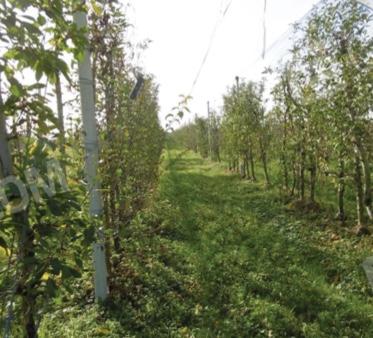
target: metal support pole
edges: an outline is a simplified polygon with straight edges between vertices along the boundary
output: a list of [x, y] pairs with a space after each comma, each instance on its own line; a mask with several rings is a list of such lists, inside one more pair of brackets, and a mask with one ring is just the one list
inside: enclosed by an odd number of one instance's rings
[[[99, 156], [99, 151], [97, 129], [95, 113], [95, 106], [93, 80], [89, 46], [86, 46], [83, 60], [79, 61], [79, 73], [83, 130], [84, 134], [86, 155], [85, 161], [86, 169], [86, 175], [89, 193], [90, 205], [89, 212], [92, 222], [98, 224], [97, 231], [98, 243], [94, 244], [93, 253], [95, 276], [95, 297], [97, 301], [104, 301], [108, 295], [108, 289], [107, 280], [108, 276], [105, 255], [105, 241], [104, 234], [100, 219], [103, 211], [103, 204], [100, 189], [100, 183], [97, 176], [97, 172]], [[81, 11], [74, 14], [74, 21], [79, 28], [87, 28], [87, 20], [86, 13]]]

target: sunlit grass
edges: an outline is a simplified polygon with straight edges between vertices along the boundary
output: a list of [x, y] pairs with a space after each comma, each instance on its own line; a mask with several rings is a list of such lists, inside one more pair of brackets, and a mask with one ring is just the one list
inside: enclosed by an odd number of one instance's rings
[[[320, 223], [325, 222], [325, 215], [302, 215], [287, 209], [278, 196], [278, 191], [266, 189], [263, 184], [246, 181], [226, 171], [225, 165], [204, 160], [190, 152], [171, 151], [165, 154], [158, 197], [151, 208], [138, 217], [128, 229], [123, 260], [117, 269], [122, 272], [115, 290], [113, 302], [104, 315], [90, 308], [73, 316], [58, 313], [45, 321], [43, 328], [60, 325], [60, 338], [67, 332], [74, 338], [76, 332], [88, 327], [91, 336], [125, 337], [360, 337], [373, 337], [373, 302], [372, 293], [360, 265], [364, 258], [372, 254], [372, 239], [354, 237], [331, 226], [321, 227]], [[62, 322], [69, 327], [68, 331], [63, 329]]]

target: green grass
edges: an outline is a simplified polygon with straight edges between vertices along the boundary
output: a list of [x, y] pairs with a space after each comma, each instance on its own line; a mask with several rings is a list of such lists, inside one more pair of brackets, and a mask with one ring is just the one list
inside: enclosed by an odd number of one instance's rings
[[227, 172], [222, 165], [203, 160], [191, 152], [170, 152], [171, 159], [163, 168], [158, 197], [152, 206], [138, 217], [125, 232], [124, 253], [116, 271], [120, 276], [116, 281], [112, 299], [107, 310], [91, 307], [84, 307], [67, 312], [55, 312], [42, 323], [42, 337], [86, 337], [78, 332], [89, 332], [89, 337], [310, 337], [373, 337], [373, 302], [372, 293], [360, 265], [366, 256], [372, 255], [373, 239], [353, 237], [329, 222], [323, 215], [302, 215], [289, 211], [282, 203], [276, 190], [266, 190], [262, 184], [247, 182]]

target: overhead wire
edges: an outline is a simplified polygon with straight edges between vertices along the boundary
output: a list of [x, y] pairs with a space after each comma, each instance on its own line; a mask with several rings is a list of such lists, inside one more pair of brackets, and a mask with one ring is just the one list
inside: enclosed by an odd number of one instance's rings
[[[266, 43], [267, 45], [267, 29], [265, 25], [265, 28], [264, 47], [262, 53], [256, 58], [254, 60], [249, 66], [250, 69], [256, 65], [259, 62], [265, 59], [272, 51], [276, 49], [276, 48], [281, 49], [279, 54], [281, 55], [281, 53], [285, 54], [289, 51], [285, 49], [287, 48], [278, 48], [278, 46], [285, 45], [286, 45], [288, 41], [287, 41], [291, 36], [293, 31], [291, 27], [285, 31], [267, 48]], [[317, 7], [324, 0], [320, 0], [308, 11], [299, 19], [294, 23], [297, 24], [304, 22], [304, 21], [312, 12], [314, 7]], [[265, 13], [267, 9], [267, 4], [265, 4]]]
[[266, 20], [267, 4], [267, 0], [264, 0], [264, 5], [263, 22], [263, 46], [262, 57], [264, 60], [266, 55], [266, 51], [267, 33]]
[[[251, 63], [249, 67], [250, 69], [256, 65], [260, 61], [265, 59], [273, 50], [280, 49], [277, 53], [278, 55], [278, 59], [282, 59], [288, 52], [287, 47], [288, 43], [287, 39], [289, 39], [294, 31], [290, 28], [285, 31], [267, 48], [267, 24], [266, 20], [267, 10], [268, 5], [267, 0], [264, 0], [263, 30], [263, 49], [261, 54]], [[232, 4], [233, 0], [231, 0], [225, 8], [224, 11], [221, 10], [221, 17], [217, 21], [214, 27], [209, 41], [208, 46], [201, 63], [189, 94], [191, 96], [199, 80], [204, 67], [206, 63], [211, 50], [219, 27], [223, 21], [230, 8]], [[305, 21], [310, 15], [315, 7], [318, 7], [323, 0], [320, 0], [308, 11], [299, 19], [294, 24], [299, 24]], [[373, 0], [358, 0], [359, 3], [365, 7], [372, 9]], [[221, 4], [221, 9], [223, 8], [223, 0]]]
[[207, 48], [201, 63], [194, 80], [190, 91], [189, 96], [191, 96], [198, 82], [203, 69], [205, 65], [213, 45], [219, 26], [221, 25], [230, 9], [233, 2], [233, 0], [230, 0], [226, 7], [224, 9], [221, 13], [221, 15], [216, 22], [216, 23], [214, 27], [208, 43]]
[[[264, 58], [263, 55], [267, 56], [274, 50], [278, 49], [277, 53], [278, 59], [283, 58], [289, 51], [284, 47], [280, 47], [288, 44], [287, 38], [289, 40], [293, 33], [293, 29], [290, 28], [285, 31], [267, 48], [265, 47], [266, 41], [264, 42], [265, 49], [260, 56], [259, 56], [250, 64], [249, 68], [251, 68]], [[312, 12], [314, 8], [318, 7], [324, 0], [321, 0], [314, 4], [310, 10], [305, 13], [302, 17], [295, 22], [295, 24], [300, 24], [304, 22], [308, 18]], [[357, 0], [361, 5], [371, 10], [373, 9], [373, 0]], [[276, 55], [272, 56], [275, 57]]]

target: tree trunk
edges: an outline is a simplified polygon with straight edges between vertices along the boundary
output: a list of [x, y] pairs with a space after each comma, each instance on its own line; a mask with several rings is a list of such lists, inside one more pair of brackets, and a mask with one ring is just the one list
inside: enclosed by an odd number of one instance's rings
[[287, 146], [288, 128], [287, 123], [288, 125], [288, 120], [287, 116], [288, 114], [288, 110], [287, 108], [285, 113], [284, 120], [284, 125], [282, 145], [281, 159], [283, 166], [284, 186], [285, 184], [286, 193], [290, 192], [289, 191], [289, 181], [288, 162], [286, 157], [287, 151]]
[[249, 157], [248, 153], [245, 153], [244, 159], [245, 167], [246, 173], [245, 171], [246, 177], [249, 181], [250, 180], [252, 179], [250, 170], [249, 161]]
[[234, 162], [234, 169], [236, 173], [239, 173], [239, 159], [236, 159]]
[[242, 178], [246, 178], [247, 177], [246, 174], [246, 161], [244, 157], [243, 159], [240, 170], [241, 172], [241, 176]]
[[[109, 223], [106, 224], [107, 229], [111, 229], [113, 236], [113, 245], [115, 248], [115, 239], [116, 209], [115, 193], [116, 181], [116, 160], [114, 157], [113, 147], [115, 147], [115, 105], [114, 88], [112, 80], [114, 76], [112, 52], [110, 50], [107, 54], [107, 63], [106, 65], [107, 73], [101, 74], [103, 77], [105, 88], [105, 103], [106, 125], [106, 130], [108, 137], [108, 143], [106, 146], [106, 165], [109, 175], [107, 176], [108, 194], [107, 198], [108, 202], [109, 217], [108, 218]], [[107, 260], [109, 276], [111, 271], [111, 244], [108, 240], [106, 244], [107, 252]]]
[[65, 146], [66, 142], [65, 137], [64, 116], [63, 108], [62, 93], [60, 77], [60, 75], [58, 71], [56, 74], [56, 82], [55, 86], [57, 105], [58, 116], [59, 126], [58, 124], [59, 132], [59, 136], [60, 150], [61, 154], [65, 154]]
[[299, 192], [301, 201], [304, 201], [305, 199], [305, 167], [306, 157], [306, 153], [303, 146], [302, 145], [301, 151], [301, 155], [299, 173]]
[[260, 141], [260, 146], [261, 158], [263, 165], [263, 167], [265, 175], [266, 183], [269, 188], [270, 184], [270, 180], [268, 171], [267, 160], [267, 154], [264, 148], [263, 142], [260, 138], [259, 143]]
[[294, 196], [295, 194], [296, 189], [299, 188], [298, 185], [298, 173], [295, 160], [293, 158], [292, 169], [292, 173], [293, 179], [291, 192], [291, 196]]
[[287, 194], [289, 191], [289, 176], [287, 162], [286, 157], [284, 153], [282, 153], [281, 158], [282, 165], [283, 169], [283, 175], [285, 190]]
[[243, 161], [240, 166], [240, 175], [243, 180], [245, 177], [245, 162]]
[[[21, 295], [22, 309], [22, 322], [27, 338], [33, 338], [37, 337], [37, 333], [34, 316], [36, 312], [36, 301], [35, 290], [25, 285], [26, 281], [29, 280], [30, 274], [32, 271], [32, 265], [28, 262], [26, 260], [35, 256], [33, 242], [35, 237], [28, 220], [28, 211], [25, 210], [12, 215], [14, 225], [16, 226], [18, 239], [19, 251], [18, 256], [21, 263], [19, 282], [16, 292]], [[8, 139], [8, 133], [6, 127], [6, 120], [4, 112], [0, 109], [0, 155], [1, 171], [2, 177], [6, 177], [14, 175], [12, 159]], [[19, 193], [16, 188], [12, 197], [15, 198], [19, 197]], [[0, 107], [3, 106], [1, 91], [1, 83], [0, 86]]]
[[338, 186], [338, 210], [337, 219], [344, 223], [346, 219], [344, 204], [345, 184], [345, 165], [344, 161], [341, 156], [339, 163], [339, 170], [338, 181], [339, 179]]
[[357, 138], [357, 146], [359, 150], [359, 153], [361, 157], [361, 161], [364, 175], [364, 203], [367, 214], [370, 220], [372, 220], [373, 219], [372, 210], [372, 195], [371, 174], [370, 165], [368, 157], [359, 135]]
[[249, 152], [249, 156], [251, 171], [251, 177], [254, 182], [256, 182], [257, 181], [255, 173], [255, 168], [254, 157], [252, 149], [252, 148], [251, 146]]
[[355, 185], [356, 191], [357, 221], [357, 225], [360, 227], [364, 227], [365, 220], [364, 215], [364, 192], [363, 188], [362, 171], [361, 165], [360, 158], [357, 152], [356, 151], [355, 158]]
[[[106, 225], [106, 226], [110, 224], [111, 224], [110, 213], [109, 198], [109, 194], [105, 193], [102, 196], [103, 203], [103, 207], [104, 221]], [[111, 248], [110, 243], [106, 238], [105, 242], [106, 256], [105, 255], [107, 270], [108, 276], [110, 277], [112, 273], [112, 269], [110, 257], [111, 257]]]
[[[115, 223], [114, 238], [114, 248], [117, 253], [119, 253], [121, 249], [120, 236], [120, 230], [119, 221], [120, 219], [119, 214], [118, 212], [117, 222]], [[119, 201], [120, 201], [120, 190], [118, 184], [116, 187], [116, 200]]]
[[28, 219], [28, 211], [24, 211], [14, 215], [13, 220], [22, 230], [19, 241], [20, 245], [20, 259], [22, 268], [21, 269], [20, 283], [18, 287], [17, 293], [21, 295], [22, 303], [22, 320], [25, 331], [25, 337], [30, 338], [37, 338], [37, 330], [35, 320], [35, 315], [37, 311], [36, 302], [36, 293], [33, 286], [27, 285], [25, 282], [29, 280], [32, 273], [33, 266], [29, 263], [35, 256], [34, 240], [35, 236], [34, 232], [30, 226]]
[[[2, 177], [5, 177], [4, 178], [13, 174], [13, 169], [11, 157], [10, 150], [8, 142], [8, 136], [6, 128], [6, 122], [4, 113], [1, 109], [0, 112], [0, 168], [2, 172]], [[1, 92], [0, 94], [0, 105], [2, 105]]]
[[315, 203], [316, 186], [317, 178], [317, 167], [316, 160], [315, 156], [312, 155], [310, 161], [311, 159], [310, 172], [310, 201], [313, 203]]

